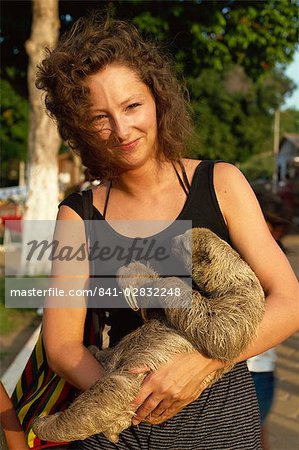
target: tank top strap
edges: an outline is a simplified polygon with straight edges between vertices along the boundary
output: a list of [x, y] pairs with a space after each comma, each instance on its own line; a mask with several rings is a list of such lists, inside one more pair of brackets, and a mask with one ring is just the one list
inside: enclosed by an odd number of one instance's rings
[[105, 201], [103, 212], [103, 217], [105, 220], [108, 204], [109, 198], [112, 185], [112, 180], [110, 180], [109, 185], [108, 187], [106, 196]]
[[187, 177], [185, 169], [181, 161], [179, 161], [179, 164], [182, 171], [182, 173], [183, 179], [181, 176], [174, 163], [172, 163], [180, 184], [186, 195], [187, 196], [189, 195], [190, 189], [191, 187]]
[[182, 160], [179, 160], [179, 164], [182, 171], [183, 178], [186, 188], [187, 186], [188, 192], [189, 192], [191, 188], [191, 185], [188, 179], [185, 168], [182, 162], [180, 161]]

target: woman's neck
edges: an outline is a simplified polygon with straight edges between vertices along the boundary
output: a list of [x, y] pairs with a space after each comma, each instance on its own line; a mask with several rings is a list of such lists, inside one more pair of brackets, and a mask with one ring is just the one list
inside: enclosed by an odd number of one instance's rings
[[120, 175], [116, 180], [113, 180], [113, 187], [114, 187], [135, 197], [143, 196], [147, 192], [154, 192], [160, 188], [161, 183], [166, 181], [173, 173], [172, 163], [169, 161], [159, 161], [155, 160], [148, 161], [147, 164], [135, 169], [129, 170]]

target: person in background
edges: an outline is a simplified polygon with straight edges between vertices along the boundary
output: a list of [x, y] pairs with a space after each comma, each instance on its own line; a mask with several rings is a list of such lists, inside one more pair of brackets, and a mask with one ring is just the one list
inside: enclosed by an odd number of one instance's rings
[[11, 401], [1, 381], [0, 384], [0, 450], [29, 450], [29, 446], [27, 445], [26, 438], [16, 414]]

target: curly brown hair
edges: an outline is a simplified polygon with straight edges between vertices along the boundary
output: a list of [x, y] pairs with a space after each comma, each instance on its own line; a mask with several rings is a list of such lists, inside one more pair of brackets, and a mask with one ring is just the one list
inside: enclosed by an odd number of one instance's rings
[[92, 178], [108, 179], [118, 175], [119, 165], [115, 158], [105, 150], [105, 143], [92, 128], [89, 112], [90, 106], [89, 90], [84, 83], [86, 77], [97, 72], [112, 63], [119, 63], [133, 70], [149, 88], [155, 100], [156, 106], [159, 150], [158, 156], [173, 161], [178, 160], [186, 150], [186, 142], [192, 134], [192, 125], [184, 90], [176, 78], [173, 61], [158, 49], [155, 43], [144, 40], [134, 26], [127, 22], [108, 18], [104, 19], [93, 13], [91, 16], [79, 19], [73, 26], [70, 32], [63, 36], [54, 50], [47, 49], [47, 55], [38, 68], [36, 83], [37, 88], [46, 91], [45, 104], [50, 116], [55, 119], [61, 136], [71, 148], [80, 154], [83, 164], [87, 167]]

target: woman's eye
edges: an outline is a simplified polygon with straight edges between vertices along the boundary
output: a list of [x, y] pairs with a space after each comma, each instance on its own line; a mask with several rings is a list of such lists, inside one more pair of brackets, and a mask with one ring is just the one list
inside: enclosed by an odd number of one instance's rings
[[107, 115], [102, 114], [100, 115], [95, 116], [92, 120], [95, 122], [96, 120], [96, 122], [101, 121], [107, 118]]
[[134, 103], [129, 105], [128, 105], [127, 109], [130, 109], [128, 110], [133, 109], [134, 109], [139, 106], [141, 106], [141, 104], [139, 103]]

